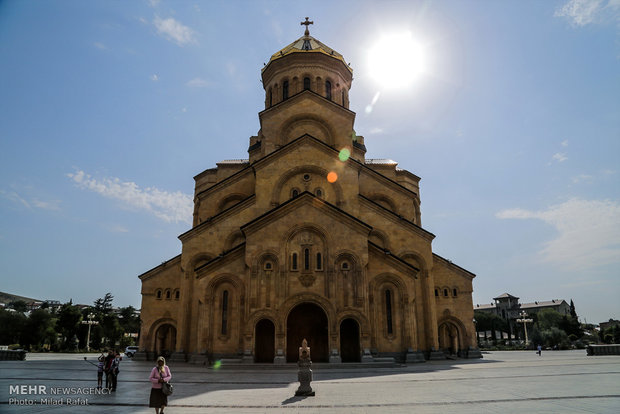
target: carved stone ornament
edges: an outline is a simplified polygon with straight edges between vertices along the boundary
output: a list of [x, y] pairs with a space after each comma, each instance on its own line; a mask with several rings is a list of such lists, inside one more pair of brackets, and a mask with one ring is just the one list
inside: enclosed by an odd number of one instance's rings
[[299, 275], [299, 279], [301, 283], [304, 287], [308, 287], [312, 286], [316, 278], [312, 273], [307, 273], [309, 274], [301, 274]]

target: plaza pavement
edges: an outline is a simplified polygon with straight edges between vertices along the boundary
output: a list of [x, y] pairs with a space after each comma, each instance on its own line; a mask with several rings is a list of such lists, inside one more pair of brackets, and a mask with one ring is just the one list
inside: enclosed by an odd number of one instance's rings
[[[252, 367], [224, 366], [218, 369], [182, 363], [170, 363], [175, 390], [165, 414], [184, 413], [305, 413], [477, 413], [620, 413], [620, 356], [586, 356], [585, 350], [569, 351], [544, 351], [540, 357], [534, 351], [485, 353], [483, 360], [457, 360], [433, 361], [412, 365], [399, 365], [389, 368], [372, 367], [362, 368], [344, 365], [336, 369], [315, 363], [312, 386], [316, 393], [315, 397], [293, 397], [298, 384], [296, 366], [292, 364], [282, 367], [264, 365]], [[110, 395], [9, 395], [11, 385], [45, 386], [48, 391], [52, 387], [96, 387], [96, 368], [83, 360], [84, 354], [28, 354], [26, 361], [0, 361], [0, 413], [154, 413], [148, 406], [150, 384], [148, 379], [153, 363], [136, 361], [126, 358], [122, 361], [117, 392]], [[9, 398], [39, 401], [41, 397], [55, 399], [80, 397], [88, 400], [88, 405], [79, 406], [38, 404], [27, 406], [8, 404]], [[89, 360], [96, 361], [96, 355], [89, 354]]]

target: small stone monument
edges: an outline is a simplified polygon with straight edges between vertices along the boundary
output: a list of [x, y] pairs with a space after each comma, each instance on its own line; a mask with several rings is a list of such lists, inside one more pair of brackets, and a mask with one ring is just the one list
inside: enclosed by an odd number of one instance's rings
[[315, 392], [311, 388], [310, 384], [312, 380], [312, 371], [310, 367], [312, 363], [310, 357], [310, 349], [307, 345], [307, 340], [303, 339], [301, 348], [299, 346], [298, 374], [298, 379], [300, 383], [299, 387], [295, 393], [295, 396], [315, 396]]

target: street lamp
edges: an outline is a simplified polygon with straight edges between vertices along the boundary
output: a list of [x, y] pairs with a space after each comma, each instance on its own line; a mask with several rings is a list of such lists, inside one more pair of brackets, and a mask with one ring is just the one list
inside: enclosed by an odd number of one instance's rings
[[88, 321], [83, 321], [80, 323], [84, 324], [88, 324], [87, 342], [86, 347], [88, 353], [90, 350], [90, 345], [89, 347], [90, 341], [90, 334], [91, 326], [99, 324], [99, 322], [97, 321], [92, 321], [95, 316], [92, 312], [87, 315]]
[[527, 346], [529, 342], [528, 338], [527, 329], [527, 323], [532, 323], [534, 319], [528, 318], [527, 319], [528, 314], [524, 311], [523, 310], [520, 314], [521, 318], [516, 320], [516, 322], [521, 323], [523, 323], [524, 327], [525, 335], [525, 345]]

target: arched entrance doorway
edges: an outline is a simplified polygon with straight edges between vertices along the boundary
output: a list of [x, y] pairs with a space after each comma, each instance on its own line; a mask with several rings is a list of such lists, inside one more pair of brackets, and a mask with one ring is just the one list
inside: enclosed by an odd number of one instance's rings
[[327, 316], [320, 306], [310, 303], [302, 303], [291, 310], [287, 319], [287, 349], [286, 354], [287, 362], [297, 362], [299, 358], [298, 350], [304, 338], [308, 341], [308, 345], [311, 349], [311, 359], [315, 362], [328, 362], [328, 323]]
[[162, 324], [157, 330], [155, 336], [155, 342], [154, 347], [155, 357], [162, 356], [167, 358], [175, 351], [176, 345], [176, 329], [173, 325], [169, 324]]
[[266, 362], [271, 363], [274, 361], [275, 353], [275, 327], [272, 321], [268, 319], [262, 319], [256, 324], [255, 333], [255, 362], [265, 363]]
[[359, 325], [354, 319], [349, 318], [342, 321], [340, 325], [340, 350], [342, 362], [360, 362], [360, 348]]
[[459, 331], [456, 325], [452, 323], [448, 322], [444, 322], [439, 325], [438, 333], [439, 339], [439, 348], [446, 353], [452, 355], [456, 355], [460, 350], [460, 344]]

